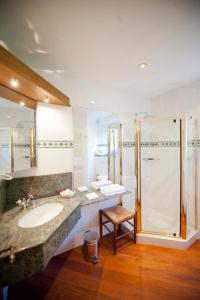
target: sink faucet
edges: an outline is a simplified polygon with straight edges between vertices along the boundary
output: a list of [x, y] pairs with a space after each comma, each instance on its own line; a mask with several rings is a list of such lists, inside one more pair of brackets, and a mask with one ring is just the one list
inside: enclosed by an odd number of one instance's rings
[[33, 203], [32, 199], [34, 198], [33, 195], [29, 194], [28, 197], [28, 199], [25, 199], [25, 196], [22, 200], [20, 199], [15, 203], [17, 204], [21, 207], [23, 208], [21, 209], [24, 209], [29, 206], [32, 205], [33, 207]]
[[11, 264], [14, 262], [15, 258], [15, 253], [16, 247], [13, 245], [11, 245], [11, 246], [7, 248], [2, 250], [1, 252], [0, 250], [0, 259], [4, 258], [5, 257], [9, 254], [9, 259]]

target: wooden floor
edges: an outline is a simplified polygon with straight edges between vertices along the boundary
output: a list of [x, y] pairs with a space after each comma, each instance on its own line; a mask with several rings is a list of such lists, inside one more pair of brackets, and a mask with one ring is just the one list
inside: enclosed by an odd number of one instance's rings
[[53, 258], [47, 267], [42, 273], [35, 275], [24, 281], [16, 284], [11, 287], [9, 296], [9, 300], [64, 300], [68, 299], [79, 300], [88, 299], [95, 300], [99, 299], [133, 300], [138, 299], [177, 300], [182, 299], [189, 300], [200, 299], [200, 241], [196, 243], [188, 250], [178, 250], [142, 245], [135, 245], [131, 242], [121, 245], [117, 256], [113, 256], [108, 238], [103, 238], [100, 243], [100, 263], [93, 265], [84, 261], [81, 247], [77, 248], [69, 252]]

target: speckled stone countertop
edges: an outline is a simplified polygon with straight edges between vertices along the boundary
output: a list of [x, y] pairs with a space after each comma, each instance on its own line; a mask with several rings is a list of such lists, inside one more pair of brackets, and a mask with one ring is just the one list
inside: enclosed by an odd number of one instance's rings
[[18, 226], [19, 219], [33, 208], [33, 207], [22, 210], [18, 207], [14, 208], [3, 214], [0, 223], [0, 250], [4, 250], [12, 245], [16, 246], [15, 259], [11, 265], [9, 262], [9, 253], [0, 259], [0, 285], [3, 286], [16, 282], [34, 274], [34, 273], [39, 272], [45, 268], [57, 249], [81, 217], [81, 204], [79, 200], [73, 198], [67, 199], [63, 199], [59, 196], [53, 196], [51, 197], [43, 198], [35, 200], [35, 208], [41, 204], [49, 202], [59, 202], [65, 205], [62, 210], [58, 215], [48, 222], [40, 226], [33, 228], [22, 228]]
[[[29, 207], [24, 210], [18, 207], [14, 208], [3, 214], [0, 223], [0, 251], [7, 248], [11, 245], [15, 245], [17, 252], [46, 242], [48, 239], [63, 222], [75, 209], [79, 205], [83, 206], [92, 204], [98, 202], [107, 200], [113, 198], [130, 194], [130, 191], [120, 195], [107, 196], [103, 195], [100, 191], [91, 188], [86, 192], [79, 192], [76, 190], [75, 196], [71, 198], [61, 198], [59, 195], [55, 196], [38, 199], [34, 201], [34, 206]], [[60, 214], [48, 222], [40, 226], [32, 228], [22, 228], [17, 225], [20, 218], [34, 208], [38, 206], [48, 202], [59, 202], [65, 205]], [[98, 194], [99, 198], [91, 200], [87, 200], [86, 193], [94, 192]]]
[[[7, 248], [11, 245], [15, 245], [16, 249], [16, 252], [38, 245], [42, 243], [45, 243], [48, 239], [57, 229], [64, 221], [76, 208], [81, 203], [78, 197], [74, 198], [62, 199], [59, 195], [50, 197], [38, 199], [34, 201], [34, 206], [31, 206], [23, 210], [19, 207], [14, 208], [3, 214], [0, 223], [0, 251]], [[18, 226], [18, 222], [21, 217], [26, 214], [31, 210], [36, 207], [47, 202], [59, 202], [64, 205], [63, 210], [54, 218], [48, 222], [44, 224], [37, 227], [31, 228], [22, 228]]]
[[[2, 214], [0, 221], [0, 251], [10, 247], [13, 244], [16, 248], [16, 256], [13, 264], [9, 264], [8, 256], [0, 260], [0, 285], [4, 286], [23, 279], [31, 275], [44, 269], [52, 257], [57, 249], [81, 217], [81, 206], [90, 205], [102, 201], [130, 194], [130, 191], [120, 195], [116, 195], [107, 197], [102, 194], [98, 190], [90, 189], [86, 192], [76, 192], [75, 196], [71, 198], [61, 198], [60, 195], [38, 199], [34, 201], [35, 205], [24, 210], [18, 207], [10, 210]], [[18, 226], [18, 222], [21, 217], [30, 211], [35, 207], [47, 202], [59, 202], [63, 204], [64, 208], [58, 215], [48, 222], [42, 225], [32, 228], [22, 228]], [[88, 200], [85, 195], [90, 192], [96, 192], [99, 196], [99, 198], [92, 200]]]

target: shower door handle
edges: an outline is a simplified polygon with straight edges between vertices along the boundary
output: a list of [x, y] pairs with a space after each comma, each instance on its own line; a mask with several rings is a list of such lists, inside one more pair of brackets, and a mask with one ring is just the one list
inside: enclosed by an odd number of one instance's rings
[[151, 157], [149, 158], [143, 158], [144, 161], [159, 161], [161, 159], [157, 158], [153, 158]]

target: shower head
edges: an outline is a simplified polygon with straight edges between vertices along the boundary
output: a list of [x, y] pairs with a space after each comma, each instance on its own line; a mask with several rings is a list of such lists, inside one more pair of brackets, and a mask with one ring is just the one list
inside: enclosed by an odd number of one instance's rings
[[138, 112], [140, 113], [135, 113], [135, 117], [144, 118], [151, 117], [153, 116], [146, 112]]

